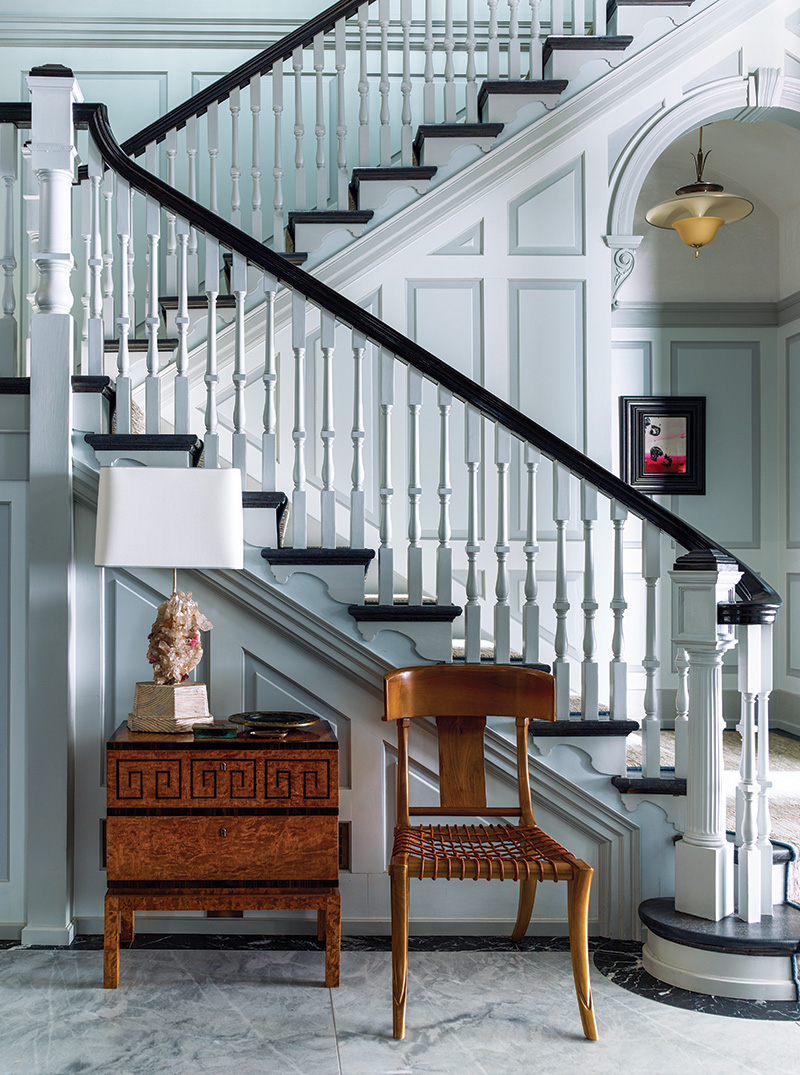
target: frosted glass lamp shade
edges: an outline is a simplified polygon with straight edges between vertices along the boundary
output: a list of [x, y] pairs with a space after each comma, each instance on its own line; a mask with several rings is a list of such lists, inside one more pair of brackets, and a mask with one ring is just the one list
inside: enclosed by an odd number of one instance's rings
[[95, 564], [101, 566], [192, 568], [243, 568], [243, 517], [241, 475], [238, 469], [179, 469], [137, 466], [101, 468], [98, 493]]

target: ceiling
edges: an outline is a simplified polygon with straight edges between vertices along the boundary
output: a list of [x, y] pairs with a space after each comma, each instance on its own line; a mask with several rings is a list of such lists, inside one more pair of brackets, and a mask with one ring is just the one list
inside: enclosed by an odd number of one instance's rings
[[[703, 132], [703, 149], [709, 156], [703, 179], [713, 182], [721, 182], [729, 193], [752, 194], [780, 217], [800, 208], [800, 130], [773, 120], [753, 122], [724, 120], [705, 126]], [[694, 181], [695, 173], [691, 154], [698, 151], [698, 134], [696, 130], [675, 140], [660, 157], [651, 172], [651, 179], [661, 174], [680, 175], [678, 182], [689, 183]], [[663, 197], [668, 197], [673, 191], [665, 189]]]

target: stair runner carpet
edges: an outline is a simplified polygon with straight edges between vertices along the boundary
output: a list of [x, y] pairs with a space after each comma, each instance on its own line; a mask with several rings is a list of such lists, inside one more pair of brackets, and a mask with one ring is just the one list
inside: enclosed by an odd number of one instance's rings
[[[797, 858], [790, 866], [788, 897], [794, 902], [800, 902], [800, 739], [778, 731], [771, 731], [769, 737], [771, 778], [773, 785], [770, 796], [773, 838], [793, 846]], [[724, 783], [726, 794], [726, 824], [729, 831], [735, 828], [735, 791], [738, 780], [741, 740], [737, 730], [723, 732]], [[662, 768], [674, 767], [674, 732], [664, 731], [661, 738], [661, 758]], [[641, 734], [628, 736], [627, 763], [629, 767], [640, 767], [642, 762]]]

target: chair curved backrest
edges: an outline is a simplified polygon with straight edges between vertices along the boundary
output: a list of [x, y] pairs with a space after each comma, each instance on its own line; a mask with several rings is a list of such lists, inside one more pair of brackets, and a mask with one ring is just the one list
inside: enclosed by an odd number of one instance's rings
[[[385, 721], [398, 720], [397, 825], [408, 825], [410, 815], [447, 814], [457, 816], [473, 816], [477, 814], [520, 815], [523, 826], [534, 824], [528, 773], [527, 731], [529, 718], [554, 720], [554, 679], [548, 673], [527, 667], [488, 665], [430, 665], [399, 669], [385, 675]], [[484, 734], [487, 716], [506, 716], [515, 718], [519, 807], [487, 807], [484, 753]], [[436, 807], [410, 807], [408, 797], [408, 728], [410, 720], [421, 717], [434, 718], [438, 724], [440, 801]]]

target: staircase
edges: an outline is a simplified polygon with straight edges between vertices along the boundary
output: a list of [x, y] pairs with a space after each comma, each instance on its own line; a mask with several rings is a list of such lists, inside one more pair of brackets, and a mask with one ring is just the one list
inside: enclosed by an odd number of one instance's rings
[[[259, 602], [272, 603], [319, 632], [327, 621], [332, 648], [371, 662], [372, 691], [383, 667], [424, 659], [537, 663], [551, 643], [558, 722], [532, 736], [535, 773], [562, 815], [597, 822], [596, 848], [610, 842], [621, 859], [632, 837], [617, 791], [646, 800], [687, 789], [686, 812], [668, 807], [658, 837], [679, 828], [674, 916], [726, 921], [733, 912], [732, 851], [718, 818], [719, 789], [708, 778], [721, 752], [719, 669], [738, 632], [744, 743], [767, 728], [771, 626], [781, 601], [770, 585], [712, 540], [628, 486], [569, 443], [322, 281], [334, 231], [358, 239], [439, 184], [455, 184], [462, 169], [475, 171], [505, 135], [514, 137], [620, 62], [653, 7], [667, 30], [691, 14], [688, 4], [571, 4], [552, 3], [545, 33], [541, 5], [533, 1], [530, 34], [522, 36], [513, 0], [501, 50], [495, 2], [491, 2], [482, 52], [470, 4], [458, 50], [452, 3], [446, 3], [441, 28], [427, 3], [417, 110], [409, 2], [399, 5], [403, 65], [398, 126], [392, 127], [389, 69], [390, 4], [340, 3], [119, 147], [101, 106], [73, 104], [82, 143], [86, 267], [80, 368], [94, 405], [80, 410], [74, 458], [90, 505], [93, 463], [180, 461], [208, 466], [231, 465], [241, 470], [247, 520], [247, 578], [224, 586], [254, 618]], [[756, 923], [773, 912], [773, 856], [767, 824], [768, 778], [747, 745], [742, 771], [737, 893], [739, 918]], [[41, 222], [27, 210], [26, 230], [38, 239], [38, 279], [19, 290], [36, 293], [30, 346], [32, 414], [40, 404], [34, 370], [46, 326], [70, 315], [53, 218], [69, 211], [55, 175], [69, 170], [62, 164], [39, 170]], [[620, 786], [629, 713], [628, 665], [623, 655], [625, 526], [641, 527], [644, 598], [642, 722], [644, 753], [642, 778]], [[663, 539], [679, 546], [673, 580], [681, 613], [673, 641], [679, 652], [675, 774], [661, 775], [656, 678], [664, 644], [656, 637]], [[4, 153], [17, 154], [15, 128], [32, 128], [32, 146], [54, 144], [38, 100], [74, 92], [70, 71], [43, 68], [32, 72], [34, 107], [4, 105], [0, 116]], [[613, 564], [613, 629], [607, 642], [608, 688], [602, 687], [596, 625], [598, 562]], [[631, 868], [603, 891], [625, 911], [599, 911], [594, 924], [621, 936], [636, 932]], [[305, 166], [302, 76], [306, 52], [314, 59], [316, 168]], [[651, 906], [647, 926], [662, 941], [650, 961], [660, 971], [695, 944], [672, 922], [662, 937]], [[749, 984], [756, 994], [784, 1000], [794, 987], [783, 941], [780, 953], [760, 951], [777, 985]], [[272, 214], [263, 212], [261, 107], [274, 114]], [[345, 124], [350, 40], [358, 42], [359, 130]], [[230, 186], [219, 181], [219, 105], [226, 102], [231, 120]], [[250, 208], [243, 210], [241, 114], [252, 116]], [[137, 203], [146, 216], [146, 287], [140, 286], [133, 250]], [[543, 546], [554, 591], [552, 628], [538, 599]], [[104, 354], [117, 352], [113, 432]], [[218, 343], [231, 343], [230, 385], [221, 393]], [[326, 84], [336, 121], [337, 155], [327, 154]], [[291, 61], [296, 110], [285, 117], [284, 64]], [[552, 534], [541, 532], [542, 487], [553, 495]], [[367, 44], [379, 41], [380, 68], [376, 102]], [[582, 749], [556, 765], [552, 747], [578, 738]], [[569, 599], [578, 536], [582, 601]], [[349, 437], [337, 437], [344, 400], [351, 402]], [[294, 169], [284, 169], [286, 133], [295, 138]], [[495, 742], [498, 781], [508, 759], [502, 737]], [[208, 150], [208, 183], [197, 172], [200, 145]], [[18, 359], [6, 352], [4, 370], [17, 381]], [[165, 142], [166, 178], [158, 178], [158, 144]], [[593, 759], [591, 780], [576, 761], [581, 751]], [[144, 436], [133, 436], [137, 406], [143, 415]], [[573, 718], [576, 678], [580, 683], [580, 721]], [[311, 435], [319, 446], [308, 478]], [[394, 475], [402, 476], [406, 497], [396, 496]], [[611, 527], [598, 534], [601, 504]], [[728, 970], [708, 974], [717, 990]], [[218, 211], [230, 196], [230, 224]], [[253, 423], [253, 386], [261, 395]], [[436, 108], [437, 74], [444, 108]], [[495, 518], [493, 545], [484, 533]]]

